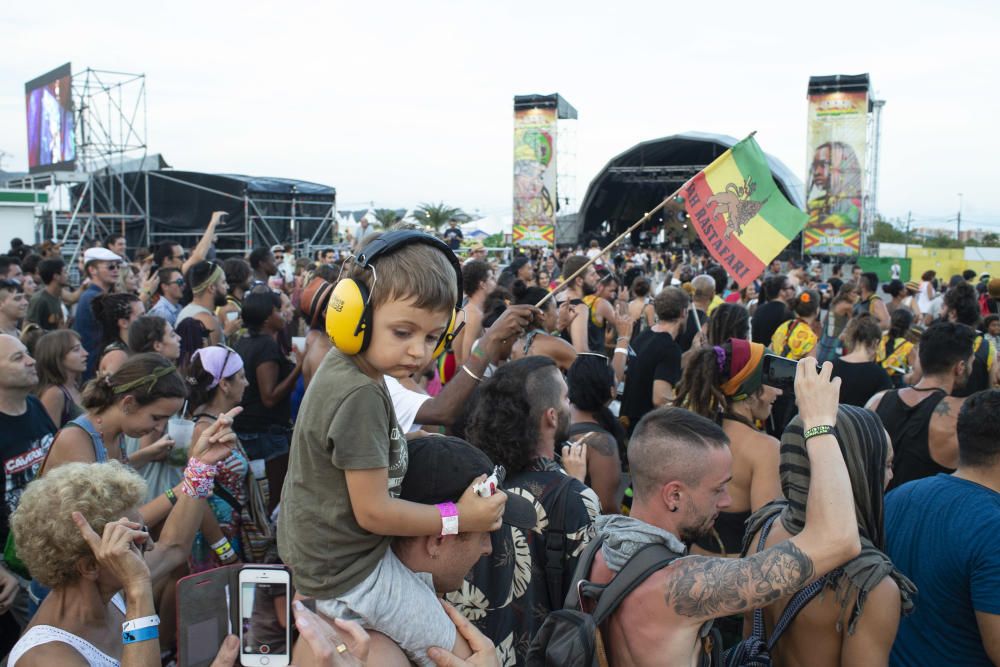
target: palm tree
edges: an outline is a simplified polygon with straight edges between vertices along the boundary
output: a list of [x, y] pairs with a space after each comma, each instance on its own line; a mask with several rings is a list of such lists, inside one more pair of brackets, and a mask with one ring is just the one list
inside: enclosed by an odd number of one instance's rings
[[443, 202], [435, 204], [431, 203], [421, 203], [413, 213], [413, 217], [422, 224], [430, 226], [436, 231], [451, 220], [468, 221], [469, 217], [461, 208], [448, 206]]
[[376, 220], [381, 227], [386, 228], [390, 227], [400, 221], [401, 218], [397, 210], [380, 208], [375, 210], [374, 213]]

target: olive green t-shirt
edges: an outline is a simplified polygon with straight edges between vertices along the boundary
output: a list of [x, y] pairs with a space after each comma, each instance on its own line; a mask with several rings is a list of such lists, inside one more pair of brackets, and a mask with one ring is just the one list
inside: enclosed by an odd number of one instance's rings
[[291, 445], [288, 472], [283, 486], [278, 526], [278, 546], [281, 559], [293, 569], [296, 589], [304, 595], [328, 600], [350, 591], [371, 573], [389, 546], [392, 537], [373, 534], [358, 526], [347, 488], [345, 470], [384, 468], [388, 470], [388, 493], [397, 498], [407, 468], [408, 452], [405, 437], [398, 425], [389, 394], [383, 382], [373, 380], [360, 371], [352, 359], [334, 348], [328, 353], [312, 378], [298, 413]]

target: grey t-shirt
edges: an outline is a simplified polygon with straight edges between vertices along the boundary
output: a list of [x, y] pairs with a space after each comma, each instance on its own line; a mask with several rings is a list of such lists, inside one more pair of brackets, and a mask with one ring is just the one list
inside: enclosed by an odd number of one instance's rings
[[306, 596], [327, 599], [346, 593], [360, 583], [372, 572], [391, 542], [392, 537], [373, 534], [358, 526], [347, 488], [345, 470], [388, 468], [388, 493], [397, 498], [409, 462], [405, 437], [398, 425], [389, 394], [383, 382], [374, 380], [362, 373], [352, 359], [333, 349], [328, 353], [314, 375], [299, 410], [291, 446], [288, 472], [284, 483], [278, 526], [278, 545], [281, 559], [294, 570], [297, 590]]

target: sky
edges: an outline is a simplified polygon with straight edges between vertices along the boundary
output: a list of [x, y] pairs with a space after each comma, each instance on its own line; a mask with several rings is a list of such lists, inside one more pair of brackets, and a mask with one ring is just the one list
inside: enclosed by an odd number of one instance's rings
[[993, 169], [1000, 147], [995, 126], [1000, 94], [994, 62], [1000, 10], [996, 2], [686, 2], [560, 2], [532, 3], [429, 0], [422, 2], [176, 2], [167, 3], [73, 2], [14, 3], [0, 15], [0, 150], [5, 171], [27, 170], [24, 83], [70, 60], [75, 74], [87, 68], [145, 74], [148, 152], [162, 154], [174, 169], [296, 178], [336, 186], [339, 208], [411, 208], [420, 203], [441, 201], [483, 214], [510, 215], [512, 193], [513, 95], [558, 92], [576, 107], [574, 172], [577, 202], [606, 161], [639, 142], [690, 130], [744, 136], [756, 129], [759, 144], [805, 180], [807, 85], [810, 75], [870, 73], [877, 98], [885, 99], [877, 208], [887, 219], [913, 217], [913, 226], [952, 226], [961, 201], [963, 228], [1000, 229], [1000, 208]]

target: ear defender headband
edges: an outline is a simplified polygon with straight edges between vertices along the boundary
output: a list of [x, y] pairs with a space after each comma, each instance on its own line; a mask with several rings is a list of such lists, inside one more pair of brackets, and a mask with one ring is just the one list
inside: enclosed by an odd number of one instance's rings
[[434, 247], [444, 253], [455, 270], [457, 283], [457, 302], [446, 329], [438, 341], [433, 354], [436, 358], [449, 347], [454, 338], [462, 329], [464, 322], [455, 328], [457, 314], [462, 308], [462, 280], [461, 265], [452, 250], [442, 241], [428, 234], [414, 230], [399, 230], [385, 233], [367, 245], [354, 259], [355, 264], [372, 273], [371, 290], [363, 282], [344, 277], [338, 281], [330, 297], [326, 315], [326, 332], [337, 349], [346, 355], [355, 355], [365, 351], [371, 343], [372, 316], [371, 299], [377, 284], [378, 276], [375, 263], [378, 258], [392, 253], [407, 245], [420, 243]]

